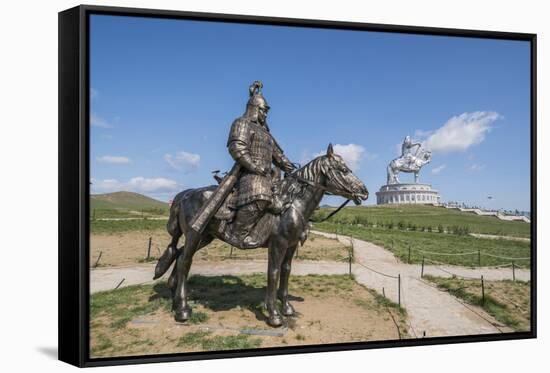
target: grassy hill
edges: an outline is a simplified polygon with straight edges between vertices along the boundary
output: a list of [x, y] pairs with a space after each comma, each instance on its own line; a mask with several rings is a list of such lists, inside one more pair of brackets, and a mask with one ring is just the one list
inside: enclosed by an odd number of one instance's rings
[[[530, 237], [530, 223], [511, 221], [503, 221], [493, 216], [480, 216], [472, 213], [432, 206], [422, 205], [401, 205], [399, 206], [371, 206], [347, 207], [330, 219], [331, 223], [373, 225], [380, 226], [401, 226], [407, 228], [414, 228], [418, 230], [431, 228], [432, 231], [437, 231], [440, 226], [446, 231], [454, 230], [455, 227], [466, 228], [468, 232], [476, 233], [522, 237]], [[322, 208], [316, 212], [314, 219], [320, 219], [330, 213], [334, 208]]]
[[[512, 260], [508, 258], [530, 258], [530, 243], [525, 241], [473, 237], [467, 233], [477, 233], [518, 237], [530, 237], [531, 224], [523, 222], [512, 222], [499, 220], [495, 217], [479, 216], [475, 214], [431, 206], [413, 205], [403, 206], [381, 206], [347, 207], [326, 222], [314, 224], [314, 229], [332, 233], [337, 232], [372, 242], [391, 251], [404, 262], [419, 263], [424, 258], [455, 265], [474, 266], [487, 266], [509, 264]], [[318, 221], [323, 217], [328, 215], [334, 208], [322, 208], [316, 212], [314, 219]], [[530, 265], [529, 259], [517, 259], [515, 265], [525, 267]], [[506, 257], [498, 258], [494, 255]]]
[[126, 217], [144, 215], [144, 216], [167, 215], [169, 210], [168, 204], [140, 194], [132, 192], [121, 191], [113, 193], [90, 195], [90, 209], [92, 214], [95, 214], [95, 218], [110, 217]]

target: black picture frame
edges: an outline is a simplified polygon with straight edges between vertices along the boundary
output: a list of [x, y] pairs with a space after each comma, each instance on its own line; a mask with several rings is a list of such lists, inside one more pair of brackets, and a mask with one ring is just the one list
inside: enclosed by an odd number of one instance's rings
[[[93, 6], [82, 5], [59, 13], [59, 212], [59, 360], [81, 367], [225, 358], [379, 348], [536, 338], [537, 333], [536, 312], [537, 307], [536, 284], [537, 271], [536, 240], [537, 215], [536, 206], [536, 188], [537, 184], [536, 165], [536, 34], [377, 24], [252, 16], [161, 10]], [[531, 48], [531, 252], [531, 292], [532, 296], [531, 317], [531, 330], [527, 332], [427, 338], [406, 340], [317, 345], [313, 346], [266, 348], [251, 350], [185, 353], [164, 355], [148, 355], [131, 357], [89, 358], [89, 260], [89, 168], [89, 115], [90, 111], [89, 60], [89, 17], [93, 14], [146, 17], [268, 25], [390, 32], [402, 33], [529, 41]]]

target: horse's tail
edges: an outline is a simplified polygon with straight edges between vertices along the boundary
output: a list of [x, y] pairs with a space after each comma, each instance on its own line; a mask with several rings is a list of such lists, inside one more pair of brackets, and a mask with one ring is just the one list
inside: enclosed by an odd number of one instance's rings
[[156, 279], [164, 275], [178, 256], [177, 242], [182, 235], [182, 231], [179, 222], [179, 215], [181, 208], [181, 201], [182, 193], [179, 193], [174, 199], [170, 208], [169, 218], [167, 224], [167, 231], [172, 237], [171, 242], [160, 257], [156, 265], [153, 279]]

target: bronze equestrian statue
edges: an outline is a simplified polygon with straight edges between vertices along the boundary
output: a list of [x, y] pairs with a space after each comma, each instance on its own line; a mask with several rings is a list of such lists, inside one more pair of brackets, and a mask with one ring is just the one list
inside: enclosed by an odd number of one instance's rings
[[[175, 261], [168, 283], [173, 295], [173, 309], [176, 321], [183, 322], [189, 319], [192, 311], [186, 300], [189, 292], [187, 280], [193, 256], [198, 250], [207, 246], [215, 237], [240, 249], [268, 248], [268, 260], [266, 306], [268, 313], [268, 324], [275, 327], [282, 325], [283, 319], [281, 315], [290, 316], [294, 314], [294, 309], [288, 300], [288, 284], [292, 260], [297, 246], [306, 240], [309, 227], [309, 220], [325, 193], [342, 196], [359, 204], [368, 198], [367, 188], [351, 171], [340, 156], [334, 153], [332, 145], [328, 147], [326, 154], [318, 157], [297, 170], [287, 158], [271, 134], [266, 120], [269, 107], [261, 92], [262, 84], [255, 81], [249, 90], [249, 98], [245, 114], [233, 122], [227, 144], [229, 152], [236, 162], [232, 169], [217, 185], [185, 190], [176, 196], [171, 206], [167, 228], [172, 240], [159, 260], [155, 269], [155, 279], [163, 275]], [[282, 180], [277, 169], [272, 169], [272, 163], [287, 174]], [[185, 238], [184, 246], [178, 249], [177, 245], [182, 234]], [[277, 297], [282, 303], [281, 313], [276, 306]]]

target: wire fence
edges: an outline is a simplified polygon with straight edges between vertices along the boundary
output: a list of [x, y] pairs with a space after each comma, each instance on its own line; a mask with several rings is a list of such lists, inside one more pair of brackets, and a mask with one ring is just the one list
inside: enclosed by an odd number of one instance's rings
[[[394, 275], [382, 272], [364, 264], [358, 261], [355, 261], [355, 264], [357, 264], [361, 267], [381, 276], [392, 279], [397, 280], [397, 295], [398, 305], [401, 306], [401, 295], [402, 291], [401, 280], [401, 274]], [[350, 236], [350, 240], [349, 263], [349, 275], [352, 276], [352, 265], [354, 254], [354, 247], [353, 236]], [[383, 290], [383, 294], [385, 298], [385, 293]]]
[[[461, 263], [459, 264], [474, 267], [491, 267], [495, 268], [513, 266], [516, 268], [529, 268], [531, 265], [522, 265], [517, 263], [523, 263], [531, 260], [531, 257], [515, 257], [493, 254], [480, 250], [458, 253], [438, 252], [419, 249], [408, 245], [407, 250], [408, 250], [407, 263], [412, 264], [411, 257], [412, 253], [415, 252], [422, 254], [423, 259], [427, 256], [448, 257], [477, 256], [477, 261], [475, 260], [469, 264]], [[498, 264], [494, 263], [488, 265], [482, 266], [482, 257], [487, 257], [505, 260], [510, 262]], [[395, 241], [392, 240], [390, 251], [395, 253], [399, 252], [395, 248]], [[453, 265], [457, 263], [443, 263], [447, 265]]]

